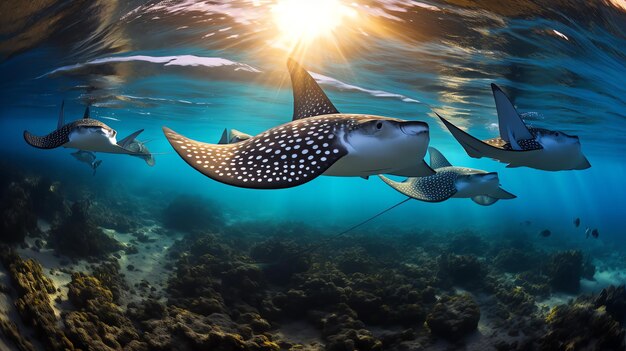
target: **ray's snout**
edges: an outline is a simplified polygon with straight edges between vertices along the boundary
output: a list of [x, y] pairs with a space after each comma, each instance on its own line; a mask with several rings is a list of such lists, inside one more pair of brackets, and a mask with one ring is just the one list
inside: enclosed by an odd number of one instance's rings
[[403, 133], [407, 134], [408, 135], [413, 135], [428, 134], [429, 132], [429, 127], [427, 123], [418, 121], [411, 121], [409, 122], [405, 122], [401, 123], [400, 127]]

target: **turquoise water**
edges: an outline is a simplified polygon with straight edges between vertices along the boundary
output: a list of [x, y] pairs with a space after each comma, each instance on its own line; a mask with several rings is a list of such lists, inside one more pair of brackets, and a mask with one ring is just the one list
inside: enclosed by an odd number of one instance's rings
[[[373, 114], [429, 122], [432, 142], [453, 164], [499, 172], [502, 186], [519, 197], [485, 208], [466, 199], [454, 199], [438, 204], [411, 201], [367, 225], [384, 231], [394, 227], [443, 230], [473, 229], [505, 236], [520, 231], [552, 230], [553, 244], [563, 240], [611, 247], [623, 242], [626, 207], [625, 194], [626, 108], [626, 13], [617, 5], [569, 1], [540, 6], [530, 1], [507, 7], [486, 1], [472, 7], [461, 1], [433, 1], [423, 2], [384, 1], [353, 5], [358, 17], [336, 29], [336, 45], [315, 41], [297, 59], [310, 71], [334, 79], [319, 82], [340, 112]], [[226, 126], [254, 134], [290, 120], [293, 104], [285, 59], [293, 54], [272, 42], [277, 34], [271, 20], [271, 3], [238, 1], [218, 4], [183, 2], [145, 2], [118, 3], [102, 1], [76, 8], [62, 2], [30, 13], [23, 9], [25, 19], [3, 26], [0, 123], [4, 158], [98, 186], [124, 183], [130, 190], [156, 197], [159, 191], [201, 194], [221, 203], [235, 219], [263, 218], [297, 220], [338, 231], [403, 200], [403, 196], [376, 179], [321, 177], [299, 187], [281, 190], [253, 190], [230, 187], [207, 178], [186, 165], [172, 150], [160, 130], [165, 125], [191, 138], [215, 143]], [[429, 107], [481, 139], [497, 135], [495, 107], [488, 84], [496, 82], [511, 96], [520, 112], [534, 112], [527, 120], [531, 125], [578, 135], [592, 168], [582, 171], [547, 172], [525, 168], [509, 169], [492, 160], [470, 158], [434, 116]], [[62, 99], [66, 101], [66, 121], [80, 117], [86, 103], [92, 105], [92, 115], [118, 131], [118, 139], [144, 127], [142, 138], [156, 155], [156, 166], [149, 167], [139, 159], [117, 155], [98, 155], [104, 161], [94, 178], [88, 168], [71, 157], [68, 149], [36, 150], [22, 140], [23, 129], [41, 135], [53, 130]], [[592, 243], [583, 236], [585, 227], [599, 228], [600, 239]], [[224, 58], [233, 64], [217, 67], [207, 58]], [[577, 231], [571, 222], [579, 216], [583, 223]]]

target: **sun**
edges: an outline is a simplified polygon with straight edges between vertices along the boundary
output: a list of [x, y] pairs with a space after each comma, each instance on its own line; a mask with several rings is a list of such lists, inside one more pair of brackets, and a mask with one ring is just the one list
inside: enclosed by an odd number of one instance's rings
[[296, 45], [305, 45], [317, 38], [325, 36], [332, 36], [333, 31], [337, 30], [343, 23], [346, 18], [356, 17], [356, 11], [350, 7], [346, 6], [339, 0], [278, 0], [276, 4], [272, 7], [272, 12], [275, 23], [279, 31], [280, 41], [292, 47]]

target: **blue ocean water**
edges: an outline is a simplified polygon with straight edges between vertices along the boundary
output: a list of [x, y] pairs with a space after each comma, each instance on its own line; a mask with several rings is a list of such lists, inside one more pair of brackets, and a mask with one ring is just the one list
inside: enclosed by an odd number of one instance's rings
[[[343, 229], [400, 201], [405, 198], [377, 179], [321, 177], [296, 188], [269, 191], [234, 188], [209, 179], [189, 167], [174, 153], [160, 130], [165, 125], [191, 138], [215, 143], [224, 128], [235, 128], [254, 135], [291, 119], [292, 98], [285, 60], [292, 55], [312, 73], [340, 111], [380, 115], [428, 122], [431, 129], [431, 146], [437, 147], [453, 164], [499, 172], [502, 186], [519, 197], [484, 208], [462, 198], [435, 204], [411, 201], [369, 224], [383, 233], [396, 227], [447, 231], [470, 230], [507, 236], [520, 231], [538, 232], [543, 229], [552, 229], [551, 246], [567, 240], [583, 246], [596, 245], [612, 250], [624, 243], [626, 121], [624, 111], [626, 104], [626, 15], [623, 2], [523, 1], [505, 5], [490, 1], [376, 1], [347, 4], [355, 14], [334, 30], [332, 39], [313, 40], [304, 51], [293, 53], [276, 39], [280, 36], [272, 19], [272, 1], [203, 2], [175, 1], [88, 2], [79, 6], [62, 1], [38, 9], [15, 6], [14, 16], [3, 14], [0, 74], [0, 131], [3, 142], [2, 152], [7, 159], [99, 185], [118, 183], [156, 197], [160, 190], [204, 195], [221, 203], [236, 219], [263, 218], [298, 220], [335, 231]], [[497, 135], [495, 108], [489, 86], [494, 81], [510, 95], [520, 112], [534, 112], [526, 116], [531, 125], [578, 135], [592, 168], [581, 171], [548, 172], [526, 168], [508, 169], [491, 159], [470, 159], [435, 116], [431, 108], [483, 140]], [[118, 131], [118, 139], [144, 127], [141, 137], [155, 154], [156, 166], [149, 167], [139, 159], [116, 155], [99, 155], [103, 162], [94, 178], [89, 169], [72, 158], [68, 149], [40, 150], [29, 147], [21, 137], [24, 129], [41, 136], [54, 128], [62, 99], [67, 120], [81, 117], [85, 105], [91, 105], [92, 115]], [[595, 242], [584, 238], [584, 227], [598, 228], [601, 235]], [[581, 217], [581, 228], [573, 228], [572, 220]]]

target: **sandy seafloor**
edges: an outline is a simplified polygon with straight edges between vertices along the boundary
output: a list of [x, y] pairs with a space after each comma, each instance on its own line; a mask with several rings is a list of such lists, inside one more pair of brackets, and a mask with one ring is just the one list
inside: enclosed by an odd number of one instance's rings
[[[2, 178], [2, 227], [4, 240], [0, 273], [1, 350], [85, 349], [90, 350], [550, 350], [624, 350], [626, 305], [626, 261], [619, 249], [606, 247], [597, 239], [550, 242], [521, 225], [509, 234], [461, 231], [441, 233], [410, 228], [390, 230], [383, 220], [337, 238], [331, 236], [342, 228], [318, 228], [305, 223], [242, 219], [235, 209], [221, 209], [213, 199], [169, 192], [157, 197], [125, 189], [95, 189], [79, 182], [67, 187], [62, 180], [44, 178], [31, 171], [8, 166]], [[51, 293], [41, 288], [52, 284]]]

